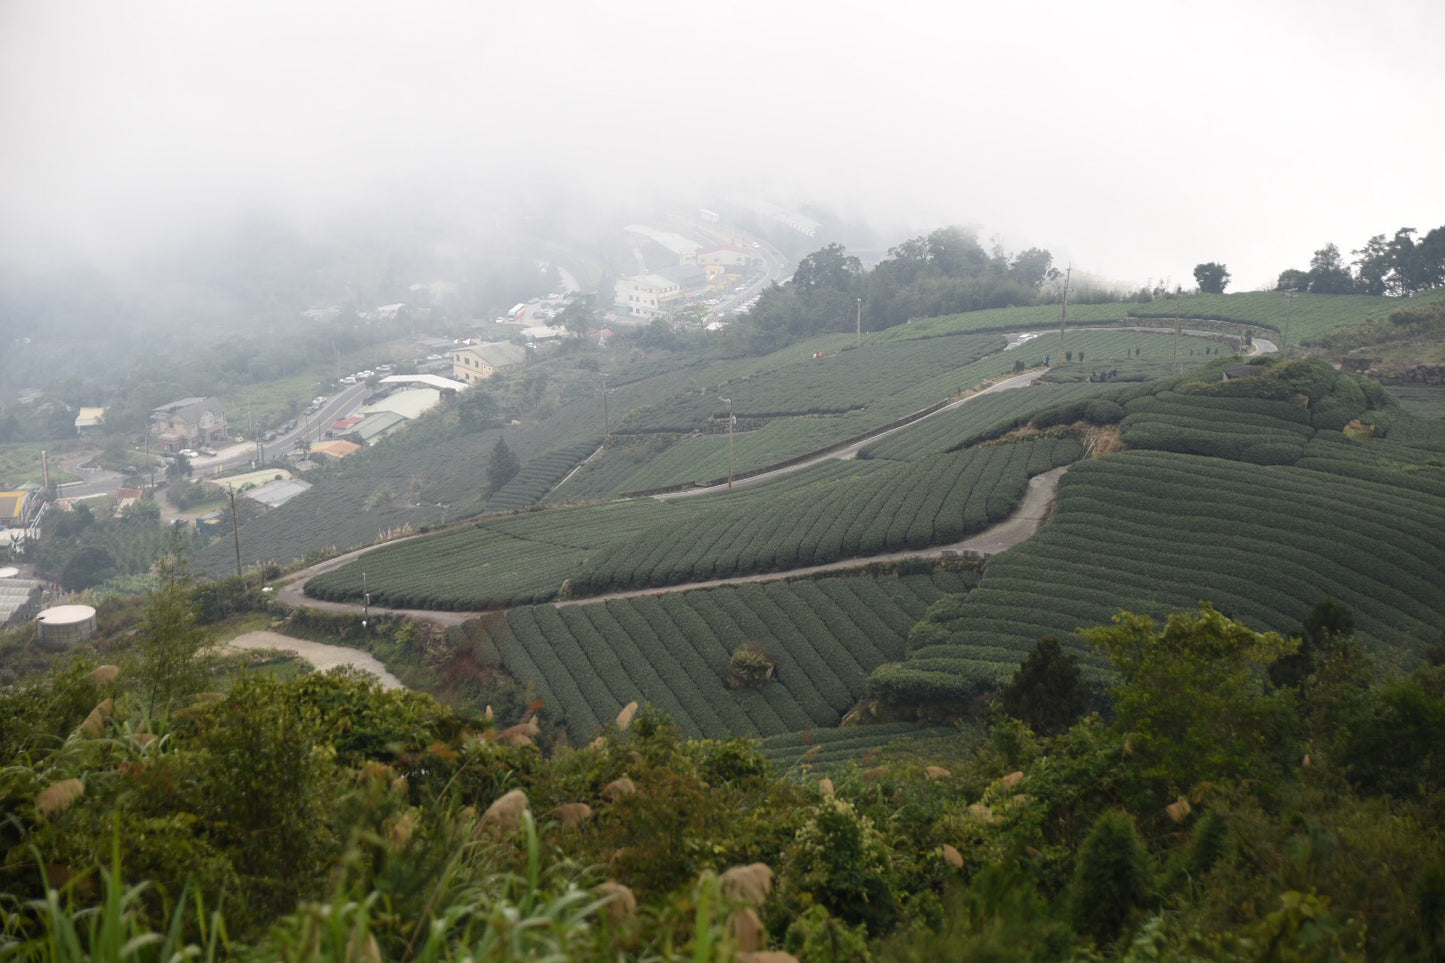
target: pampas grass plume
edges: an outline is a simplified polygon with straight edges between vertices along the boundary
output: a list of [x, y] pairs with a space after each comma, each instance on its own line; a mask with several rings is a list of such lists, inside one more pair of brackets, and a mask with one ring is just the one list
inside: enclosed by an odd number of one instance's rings
[[528, 807], [528, 797], [523, 789], [512, 789], [492, 803], [483, 815], [482, 823], [496, 823], [504, 827], [511, 828], [519, 825], [521, 813]]
[[617, 924], [633, 917], [636, 913], [637, 903], [635, 896], [629, 887], [613, 880], [608, 880], [596, 886], [595, 891], [599, 896], [612, 898], [605, 910], [610, 921]]
[[602, 793], [609, 800], [614, 802], [623, 797], [636, 793], [637, 788], [634, 782], [629, 778], [624, 776], [613, 781], [603, 788]]
[[35, 806], [40, 816], [44, 817], [56, 814], [63, 811], [84, 795], [85, 785], [78, 777], [59, 781], [50, 785], [35, 796]]
[[552, 815], [556, 818], [566, 827], [575, 827], [592, 818], [594, 814], [590, 806], [585, 803], [576, 802], [561, 804], [552, 810]]
[[617, 728], [624, 731], [629, 728], [638, 710], [638, 704], [635, 700], [628, 703], [619, 713], [616, 719]]
[[743, 901], [755, 906], [761, 906], [772, 889], [773, 871], [765, 863], [757, 862], [753, 864], [734, 866], [726, 870], [720, 877], [721, 890], [730, 898]]

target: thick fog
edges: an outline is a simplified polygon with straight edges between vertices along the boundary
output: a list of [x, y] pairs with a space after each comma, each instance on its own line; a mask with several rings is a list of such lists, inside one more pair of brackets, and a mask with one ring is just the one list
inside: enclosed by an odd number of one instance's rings
[[1445, 33], [1445, 7], [1436, 0], [1402, 0], [1378, 8], [1332, 2], [942, 4], [937, 2], [539, 2], [89, 2], [0, 0], [0, 260], [32, 266], [79, 254], [111, 266], [192, 241], [240, 215], [277, 215], [300, 230], [322, 231], [357, 212], [397, 220], [442, 214], [478, 233], [533, 206], [580, 213], [652, 202], [695, 204], [729, 193], [825, 205], [901, 238], [949, 223], [970, 225], [1011, 249], [1045, 246], [1063, 263], [1112, 279], [1192, 284], [1191, 266], [1206, 259], [1227, 263], [1238, 291], [1263, 286], [1331, 240], [1347, 251], [1376, 233], [1445, 223], [1445, 131], [1432, 109], [1445, 102], [1445, 72], [1433, 42]]

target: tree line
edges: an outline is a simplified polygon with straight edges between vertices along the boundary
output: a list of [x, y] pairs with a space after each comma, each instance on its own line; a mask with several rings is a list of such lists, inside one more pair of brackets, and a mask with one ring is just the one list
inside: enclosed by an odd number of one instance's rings
[[1433, 229], [1417, 240], [1418, 229], [1403, 226], [1391, 237], [1381, 234], [1373, 235], [1361, 248], [1350, 251], [1356, 258], [1347, 263], [1337, 245], [1330, 243], [1315, 251], [1307, 270], [1293, 268], [1280, 272], [1276, 290], [1329, 294], [1359, 294], [1383, 296], [1406, 296], [1445, 285], [1445, 225]]
[[906, 241], [889, 250], [889, 256], [869, 271], [840, 243], [832, 243], [802, 259], [788, 284], [775, 284], [764, 290], [743, 322], [751, 347], [762, 350], [821, 333], [852, 331], [865, 325], [874, 331], [917, 318], [1013, 305], [1033, 304], [1052, 295], [1048, 286], [1060, 278], [1049, 251], [1034, 247], [1013, 255], [999, 247], [986, 251], [971, 231], [957, 227], [945, 227]]

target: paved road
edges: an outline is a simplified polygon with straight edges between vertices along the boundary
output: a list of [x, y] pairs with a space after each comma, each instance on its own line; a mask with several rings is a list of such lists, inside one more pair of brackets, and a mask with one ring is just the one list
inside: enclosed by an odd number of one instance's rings
[[[915, 421], [869, 437], [845, 448], [799, 463], [754, 476], [733, 480], [733, 488], [762, 482], [815, 465], [828, 460], [845, 460], [855, 458], [860, 449], [896, 432], [907, 430], [930, 418], [954, 409], [980, 396], [1001, 391], [1025, 387], [1046, 373], [1047, 369], [1036, 369], [1017, 376], [1013, 376], [990, 386], [971, 393]], [[665, 493], [651, 496], [658, 500], [667, 501], [725, 490], [728, 484], [724, 483], [719, 485], [698, 487], [676, 492]]]
[[[297, 578], [278, 587], [275, 594], [276, 601], [291, 608], [306, 607], [323, 611], [354, 614], [359, 618], [364, 612], [360, 604], [325, 601], [306, 596], [304, 590], [307, 580], [311, 577], [337, 568], [380, 546], [368, 546], [325, 561], [307, 569]], [[375, 614], [395, 614], [448, 626], [457, 625], [486, 613], [479, 611], [396, 609], [373, 605], [366, 610]], [[397, 539], [382, 544], [391, 545], [406, 539]]]
[[962, 541], [950, 545], [841, 560], [833, 563], [768, 573], [614, 593], [554, 603], [560, 606], [586, 604], [609, 600], [651, 596], [751, 582], [778, 581], [858, 568], [871, 563], [899, 561], [908, 558], [939, 558], [969, 552], [993, 555], [1021, 542], [1036, 532], [1048, 518], [1059, 479], [1069, 466], [1061, 466], [1032, 478], [1019, 505], [1008, 518]]
[[377, 677], [384, 689], [400, 689], [405, 687], [382, 663], [369, 653], [356, 649], [299, 639], [268, 631], [255, 631], [240, 636], [223, 643], [229, 647], [245, 650], [279, 649], [294, 652], [311, 664], [317, 672], [344, 665], [359, 669]]

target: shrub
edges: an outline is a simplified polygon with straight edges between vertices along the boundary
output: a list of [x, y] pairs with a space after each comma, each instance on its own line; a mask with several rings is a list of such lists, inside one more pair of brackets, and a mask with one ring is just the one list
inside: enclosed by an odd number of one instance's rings
[[1079, 851], [1071, 895], [1071, 918], [1076, 931], [1103, 946], [1114, 942], [1121, 935], [1134, 912], [1143, 907], [1150, 891], [1150, 878], [1144, 850], [1131, 816], [1118, 810], [1104, 813], [1095, 823]]
[[729, 687], [734, 689], [759, 688], [772, 679], [775, 669], [775, 659], [760, 643], [748, 642], [738, 647], [733, 653], [729, 668]]

